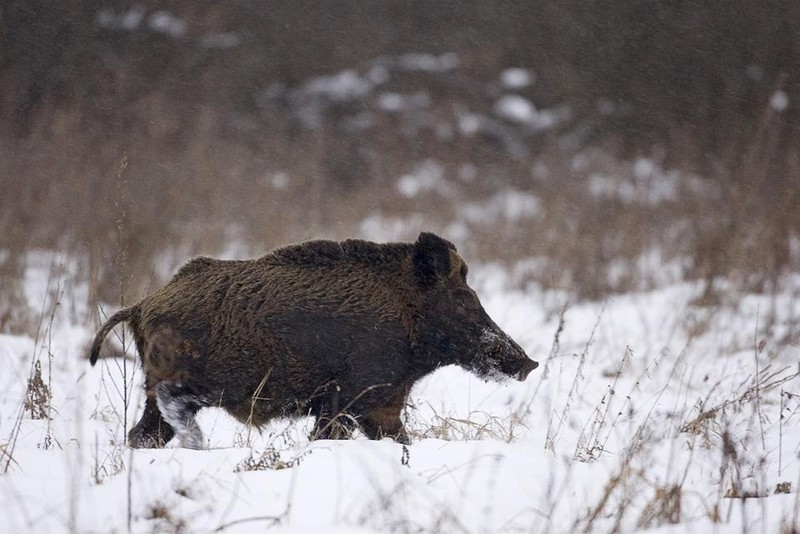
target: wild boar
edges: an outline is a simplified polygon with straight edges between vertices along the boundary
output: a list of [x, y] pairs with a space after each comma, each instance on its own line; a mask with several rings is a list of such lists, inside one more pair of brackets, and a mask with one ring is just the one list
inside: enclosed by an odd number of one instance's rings
[[484, 378], [514, 377], [522, 382], [538, 365], [487, 316], [475, 292], [467, 285], [467, 266], [453, 244], [431, 233], [421, 233], [415, 243], [378, 244], [360, 240], [306, 242], [277, 249], [255, 260], [227, 261], [198, 257], [185, 264], [163, 288], [130, 307], [115, 313], [100, 329], [91, 348], [90, 363], [96, 364], [103, 340], [116, 324], [126, 321], [133, 334], [145, 376], [146, 399], [143, 417], [127, 434], [130, 447], [161, 447], [176, 435], [183, 447], [200, 449], [204, 438], [194, 419], [201, 407], [221, 406], [241, 422], [259, 426], [278, 416], [315, 415], [314, 438], [345, 438], [358, 426], [369, 439], [388, 437], [407, 444], [408, 438], [400, 417], [412, 384], [441, 366], [456, 364]]

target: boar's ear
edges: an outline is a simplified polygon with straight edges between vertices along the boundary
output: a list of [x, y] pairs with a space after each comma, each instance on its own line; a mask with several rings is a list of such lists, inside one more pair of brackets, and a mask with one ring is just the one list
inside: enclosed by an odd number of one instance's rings
[[455, 250], [454, 245], [434, 234], [423, 232], [418, 237], [413, 254], [413, 267], [414, 275], [420, 284], [427, 287], [434, 285], [439, 280], [448, 277], [451, 270], [451, 251]]

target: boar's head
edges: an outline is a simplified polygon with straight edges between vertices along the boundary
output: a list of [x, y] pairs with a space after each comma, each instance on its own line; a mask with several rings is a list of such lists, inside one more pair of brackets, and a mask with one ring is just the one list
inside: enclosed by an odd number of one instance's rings
[[421, 293], [422, 315], [416, 327], [417, 349], [425, 359], [431, 359], [438, 365], [456, 364], [486, 379], [499, 379], [510, 376], [523, 382], [530, 372], [538, 367], [538, 363], [528, 358], [523, 349], [498, 327], [490, 318], [483, 308], [477, 295], [466, 282], [467, 265], [457, 252], [453, 244], [433, 234], [421, 233], [416, 243], [413, 255], [413, 274]]

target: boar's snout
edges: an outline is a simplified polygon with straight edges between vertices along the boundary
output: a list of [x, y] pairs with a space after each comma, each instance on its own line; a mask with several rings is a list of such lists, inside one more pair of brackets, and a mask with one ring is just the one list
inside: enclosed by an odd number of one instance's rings
[[539, 367], [539, 363], [526, 357], [526, 361], [523, 364], [520, 371], [517, 376], [518, 381], [525, 381], [530, 372], [534, 370]]
[[528, 357], [522, 348], [494, 324], [491, 328], [486, 330], [481, 337], [483, 352], [477, 359], [475, 363], [475, 370], [481, 375], [487, 378], [501, 379], [506, 376], [522, 381], [526, 380], [530, 372], [537, 368], [539, 364]]

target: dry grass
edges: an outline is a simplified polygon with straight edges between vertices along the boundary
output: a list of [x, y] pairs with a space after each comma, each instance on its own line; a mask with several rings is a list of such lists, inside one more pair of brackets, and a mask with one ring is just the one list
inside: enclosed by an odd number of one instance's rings
[[704, 442], [709, 443], [709, 434], [724, 435], [719, 427], [720, 423], [718, 416], [730, 407], [740, 408], [747, 403], [760, 403], [762, 395], [795, 379], [800, 375], [800, 371], [788, 375], [789, 367], [774, 371], [769, 366], [751, 377], [748, 384], [743, 385], [744, 389], [732, 398], [727, 399], [709, 407], [705, 406], [705, 401], [694, 408], [695, 415], [680, 427], [680, 431], [693, 435], [700, 435], [704, 437]]
[[253, 450], [249, 457], [241, 461], [235, 468], [235, 472], [289, 469], [299, 465], [306, 456], [312, 453], [310, 449], [287, 460], [283, 458], [280, 450], [269, 447], [258, 453]]
[[465, 418], [440, 415], [434, 412], [432, 418], [417, 426], [409, 431], [409, 436], [414, 439], [437, 439], [453, 441], [467, 441], [487, 439], [510, 443], [514, 441], [527, 430], [523, 421], [514, 413], [504, 416], [496, 416], [483, 412], [472, 412]]

